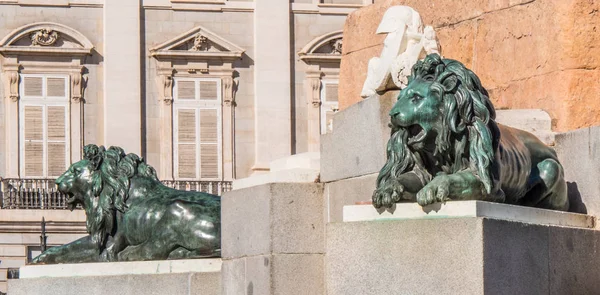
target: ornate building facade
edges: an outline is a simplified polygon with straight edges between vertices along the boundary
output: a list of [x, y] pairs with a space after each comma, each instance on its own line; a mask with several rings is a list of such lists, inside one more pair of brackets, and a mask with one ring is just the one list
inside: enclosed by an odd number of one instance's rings
[[319, 150], [319, 135], [328, 131], [330, 117], [337, 109], [337, 90], [343, 36], [342, 31], [347, 14], [374, 1], [370, 0], [127, 0], [9, 0], [0, 2], [0, 176], [1, 180], [0, 221], [0, 291], [6, 292], [6, 269], [19, 267], [39, 251], [40, 221], [45, 216], [49, 246], [70, 241], [86, 232], [82, 212], [71, 213], [61, 210], [65, 205], [52, 182], [72, 163], [80, 159], [83, 146], [89, 143], [108, 146], [117, 145], [144, 157], [157, 171], [161, 180], [172, 186], [220, 193], [229, 188], [232, 180], [266, 172], [272, 160], [295, 154]]

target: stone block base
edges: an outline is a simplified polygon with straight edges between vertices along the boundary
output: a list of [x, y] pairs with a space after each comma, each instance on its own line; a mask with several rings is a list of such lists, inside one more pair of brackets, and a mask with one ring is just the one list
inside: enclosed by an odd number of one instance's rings
[[323, 279], [324, 275], [323, 266], [323, 254], [275, 254], [271, 255], [260, 255], [229, 260], [224, 260], [223, 265], [222, 279], [223, 283], [223, 295], [258, 294], [278, 294], [285, 295], [289, 294], [302, 295], [317, 295], [324, 294], [325, 289]]
[[222, 195], [222, 239], [223, 269], [222, 274], [223, 294], [232, 295], [256, 295], [297, 294], [316, 295], [325, 294], [323, 265], [325, 230], [324, 226], [323, 185], [314, 183], [299, 184], [294, 182], [262, 185], [228, 192]]
[[600, 232], [596, 230], [531, 224], [474, 217], [470, 218], [460, 218], [408, 220], [385, 220], [337, 223], [328, 224], [325, 261], [326, 269], [327, 294], [492, 294], [593, 294], [600, 290], [600, 281], [596, 278], [600, 268], [600, 254], [595, 251], [600, 244]]
[[8, 289], [8, 294], [15, 295], [77, 295], [81, 294], [92, 295], [118, 294], [125, 295], [149, 295], [178, 294], [201, 295], [221, 295], [221, 259], [198, 259], [189, 260], [101, 263], [69, 264], [54, 265], [26, 266], [20, 269], [20, 279], [9, 280]]

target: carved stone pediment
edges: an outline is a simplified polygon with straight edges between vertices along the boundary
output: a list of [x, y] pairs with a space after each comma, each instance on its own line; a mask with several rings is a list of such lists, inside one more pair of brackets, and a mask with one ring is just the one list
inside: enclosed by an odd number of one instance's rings
[[39, 22], [37, 23], [29, 24], [16, 29], [6, 36], [0, 42], [0, 54], [5, 56], [26, 55], [58, 55], [79, 56], [91, 54], [93, 47], [92, 43], [81, 33], [69, 27], [60, 24], [48, 22]]
[[240, 58], [245, 50], [231, 42], [202, 27], [197, 27], [163, 43], [149, 50], [151, 55], [159, 59], [164, 59], [185, 58], [191, 60], [203, 60], [218, 59], [231, 61]]
[[339, 30], [325, 34], [314, 39], [306, 45], [303, 49], [298, 52], [300, 59], [308, 63], [329, 62], [339, 62], [341, 59], [343, 39], [343, 31]]

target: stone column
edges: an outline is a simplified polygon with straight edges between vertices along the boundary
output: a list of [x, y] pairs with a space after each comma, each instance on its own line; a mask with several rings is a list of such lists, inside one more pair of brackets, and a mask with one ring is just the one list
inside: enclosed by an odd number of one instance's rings
[[140, 44], [140, 0], [105, 0], [104, 5], [104, 119], [104, 145], [119, 145], [128, 153], [141, 154], [141, 99]]
[[257, 0], [255, 4], [254, 18], [255, 54], [255, 105], [255, 165], [252, 169], [256, 172], [268, 170], [270, 161], [287, 156], [291, 154], [291, 79], [290, 71], [291, 65], [290, 45], [288, 41], [290, 37], [290, 1], [272, 0]]

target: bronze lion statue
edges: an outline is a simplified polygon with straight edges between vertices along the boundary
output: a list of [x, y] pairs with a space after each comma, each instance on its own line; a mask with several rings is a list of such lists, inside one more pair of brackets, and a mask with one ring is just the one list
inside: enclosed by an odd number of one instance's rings
[[68, 195], [68, 205], [71, 210], [78, 204], [82, 205], [86, 215], [86, 224], [89, 235], [65, 245], [51, 248], [34, 259], [32, 263], [72, 263], [87, 262], [155, 260], [220, 256], [220, 197], [211, 194], [176, 190], [165, 186], [159, 182], [155, 170], [135, 154], [126, 154], [120, 147], [110, 147], [107, 151], [103, 146], [87, 145], [84, 149], [84, 156], [82, 160], [73, 164], [56, 181], [59, 191]]
[[378, 176], [376, 189], [373, 194], [372, 200], [375, 207], [392, 207], [396, 202], [415, 201], [422, 206], [450, 200], [481, 200], [567, 211], [569, 207], [566, 184], [562, 167], [554, 150], [543, 143], [530, 133], [495, 123], [495, 110], [478, 77], [458, 61], [440, 58], [438, 54], [431, 54], [414, 66], [407, 87], [401, 91], [395, 104], [390, 113], [392, 134], [387, 146], [387, 161]]

